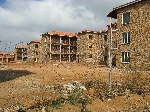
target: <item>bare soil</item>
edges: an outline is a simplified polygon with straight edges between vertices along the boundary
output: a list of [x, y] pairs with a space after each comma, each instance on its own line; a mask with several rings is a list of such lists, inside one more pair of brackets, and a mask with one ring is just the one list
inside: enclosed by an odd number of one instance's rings
[[[30, 110], [27, 108], [31, 107], [37, 103], [41, 103], [45, 101], [50, 101], [59, 97], [59, 93], [56, 92], [58, 91], [52, 91], [53, 88], [51, 88], [52, 85], [63, 84], [67, 84], [67, 83], [76, 81], [81, 82], [100, 80], [104, 80], [107, 84], [109, 81], [109, 68], [107, 67], [95, 66], [87, 66], [79, 64], [73, 63], [66, 63], [50, 64], [46, 63], [42, 64], [38, 63], [10, 63], [5, 66], [0, 67], [0, 112], [6, 109], [10, 112], [12, 112], [17, 109], [20, 104], [22, 105], [24, 109], [28, 109], [27, 112], [40, 112], [39, 108], [30, 109]], [[146, 94], [144, 98], [140, 95], [134, 94], [130, 94], [132, 95], [128, 98], [123, 97], [125, 96], [119, 96], [111, 99], [107, 99], [103, 101], [97, 98], [93, 99], [91, 103], [86, 106], [88, 111], [95, 112], [112, 112], [130, 110], [129, 107], [133, 108], [133, 110], [138, 112], [140, 107], [144, 107], [150, 103], [150, 96]], [[61, 109], [53, 109], [53, 112], [80, 112], [81, 110], [81, 104], [73, 105], [66, 103], [67, 104], [63, 104], [63, 108]], [[115, 68], [113, 68], [113, 79], [112, 77], [113, 82], [121, 82], [124, 78], [129, 76], [130, 74], [122, 70]], [[145, 72], [143, 72], [143, 77], [149, 78], [149, 75]], [[91, 91], [88, 91], [92, 93], [92, 88]]]

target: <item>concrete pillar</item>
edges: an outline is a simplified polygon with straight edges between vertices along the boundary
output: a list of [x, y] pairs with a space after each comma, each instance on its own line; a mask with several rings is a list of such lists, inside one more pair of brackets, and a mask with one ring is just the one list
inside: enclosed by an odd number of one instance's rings
[[52, 45], [51, 47], [52, 44], [51, 41], [52, 43], [51, 38], [51, 34], [50, 36], [50, 49], [49, 47], [50, 51], [50, 62], [51, 60], [52, 55], [51, 57], [52, 54], [51, 53], [52, 50], [51, 49]]
[[23, 60], [23, 53], [24, 55], [23, 49], [21, 49], [22, 53], [21, 51], [22, 55], [22, 62]]
[[69, 63], [70, 61], [70, 36], [69, 38]]
[[[60, 63], [61, 61], [61, 43], [60, 45]], [[60, 37], [60, 43], [61, 41], [61, 35]]]

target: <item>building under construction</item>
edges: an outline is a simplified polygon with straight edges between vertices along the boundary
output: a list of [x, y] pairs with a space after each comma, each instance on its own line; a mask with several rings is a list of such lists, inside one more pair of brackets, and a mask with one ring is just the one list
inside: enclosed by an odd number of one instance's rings
[[78, 32], [77, 35], [77, 60], [79, 63], [86, 64], [93, 63], [91, 64], [96, 64], [107, 65], [108, 61], [108, 39], [107, 35], [108, 31], [107, 30], [95, 31], [90, 30], [86, 30], [84, 31]]
[[26, 45], [19, 45], [15, 47], [15, 60], [16, 62], [20, 62], [27, 61], [28, 57], [27, 54], [27, 50], [28, 46]]
[[41, 55], [42, 57], [41, 52], [42, 54], [41, 49], [41, 40], [34, 40], [32, 41], [28, 43], [27, 42], [28, 48], [28, 61], [31, 62], [37, 62], [42, 59]]
[[72, 62], [76, 61], [77, 41], [77, 39], [76, 34], [72, 33], [64, 32], [54, 31], [50, 31], [52, 32], [48, 32], [44, 34], [42, 34], [41, 43], [41, 48], [42, 46], [41, 50], [42, 60], [40, 61], [45, 62]]

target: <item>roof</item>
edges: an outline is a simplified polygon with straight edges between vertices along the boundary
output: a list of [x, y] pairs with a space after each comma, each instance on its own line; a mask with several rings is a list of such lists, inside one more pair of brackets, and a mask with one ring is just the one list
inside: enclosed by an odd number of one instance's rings
[[107, 33], [108, 30], [99, 30], [99, 33]]
[[12, 52], [0, 52], [0, 54], [14, 55], [16, 53]]
[[19, 45], [14, 48], [20, 48], [21, 49], [29, 47], [26, 45]]
[[36, 43], [40, 43], [42, 41], [40, 40], [34, 40], [30, 42]]
[[34, 43], [41, 43], [41, 40], [32, 40], [32, 41], [27, 44]]
[[65, 32], [55, 31], [51, 31], [46, 33], [49, 33], [47, 34], [53, 35], [66, 36], [71, 37], [75, 37], [77, 35], [74, 33]]
[[127, 7], [134, 4], [138, 3], [142, 1], [146, 1], [144, 0], [134, 0], [134, 1], [127, 3], [123, 5], [121, 5], [117, 7], [113, 8], [113, 10], [107, 14], [107, 17], [111, 17], [117, 19], [117, 10], [122, 8]]
[[91, 30], [86, 30], [78, 32], [78, 34], [83, 33], [104, 33], [108, 31], [106, 30], [101, 30], [97, 31]]
[[13, 55], [3, 55], [5, 56], [0, 56], [0, 58], [13, 58], [13, 60], [15, 56]]
[[99, 33], [99, 31], [89, 30], [84, 30], [79, 32], [76, 34], [83, 33]]

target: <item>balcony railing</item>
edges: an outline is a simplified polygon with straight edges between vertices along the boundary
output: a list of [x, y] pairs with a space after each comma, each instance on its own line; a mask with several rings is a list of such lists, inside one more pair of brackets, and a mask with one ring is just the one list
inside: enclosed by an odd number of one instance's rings
[[60, 44], [60, 41], [58, 40], [52, 40], [51, 43], [54, 44]]
[[70, 54], [76, 54], [77, 52], [77, 50], [70, 50]]
[[56, 54], [60, 54], [60, 51], [58, 50], [52, 50], [51, 53]]
[[69, 43], [71, 44], [69, 45], [72, 45], [76, 46], [77, 44], [78, 43], [74, 41]]

